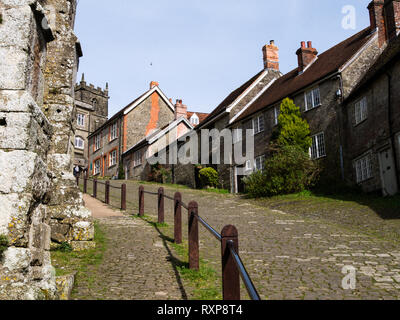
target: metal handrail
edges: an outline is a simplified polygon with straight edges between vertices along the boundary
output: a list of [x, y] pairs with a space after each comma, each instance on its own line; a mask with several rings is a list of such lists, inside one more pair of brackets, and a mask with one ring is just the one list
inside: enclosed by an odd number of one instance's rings
[[200, 223], [216, 238], [221, 242], [222, 240], [222, 236], [214, 229], [204, 220], [203, 220], [200, 216], [196, 215], [195, 216]]
[[233, 257], [241, 277], [244, 283], [248, 293], [251, 299], [257, 301], [261, 300], [261, 299], [249, 275], [240, 257], [236, 252], [234, 249], [234, 243], [232, 240], [228, 240], [230, 241], [227, 241], [228, 247]]

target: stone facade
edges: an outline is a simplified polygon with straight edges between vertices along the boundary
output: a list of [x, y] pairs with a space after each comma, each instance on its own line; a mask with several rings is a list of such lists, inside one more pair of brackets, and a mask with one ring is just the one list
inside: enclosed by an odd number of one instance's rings
[[89, 153], [89, 149], [88, 136], [95, 131], [108, 120], [108, 102], [109, 98], [108, 93], [108, 83], [104, 90], [98, 87], [96, 88], [91, 84], [88, 85], [85, 80], [82, 74], [82, 80], [75, 87], [76, 122], [75, 148], [74, 161], [74, 165], [78, 165], [82, 169], [89, 168], [89, 163], [88, 159]]
[[72, 120], [73, 110], [73, 84], [78, 61], [77, 40], [72, 30], [76, 5], [76, 1], [39, 1], [25, 0], [13, 1], [1, 0], [0, 5], [1, 20], [0, 26], [0, 101], [0, 186], [0, 234], [8, 238], [9, 246], [0, 259], [0, 299], [57, 299], [55, 277], [50, 258], [50, 245], [55, 221], [62, 221], [69, 227], [67, 240], [78, 240], [76, 236], [79, 230], [86, 234], [91, 234], [84, 239], [91, 240], [93, 236], [90, 214], [82, 205], [82, 198], [72, 176], [73, 132]]

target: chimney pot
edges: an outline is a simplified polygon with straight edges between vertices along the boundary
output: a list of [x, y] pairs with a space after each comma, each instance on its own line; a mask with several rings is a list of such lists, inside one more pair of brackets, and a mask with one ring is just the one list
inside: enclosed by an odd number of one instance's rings
[[307, 44], [308, 48], [312, 48], [312, 41], [308, 41]]
[[159, 83], [155, 81], [151, 81], [150, 85], [150, 89], [154, 88], [155, 86], [159, 86]]
[[305, 48], [306, 46], [305, 41], [302, 41], [301, 44], [301, 48]]
[[298, 67], [299, 73], [302, 73], [307, 66], [317, 57], [318, 53], [316, 49], [312, 47], [312, 41], [308, 41], [307, 43], [308, 47], [306, 47], [306, 45], [305, 41], [301, 41], [301, 48], [297, 50], [296, 55], [297, 53], [298, 59]]

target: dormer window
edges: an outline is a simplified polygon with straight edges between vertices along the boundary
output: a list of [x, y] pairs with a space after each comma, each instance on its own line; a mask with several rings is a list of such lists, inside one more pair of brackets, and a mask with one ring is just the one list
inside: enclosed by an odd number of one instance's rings
[[195, 126], [199, 124], [199, 118], [196, 114], [192, 114], [194, 115], [190, 118], [190, 122], [192, 125], [196, 125]]
[[320, 91], [319, 87], [317, 87], [313, 89], [306, 92], [305, 95], [305, 111], [308, 111], [317, 107], [321, 105]]

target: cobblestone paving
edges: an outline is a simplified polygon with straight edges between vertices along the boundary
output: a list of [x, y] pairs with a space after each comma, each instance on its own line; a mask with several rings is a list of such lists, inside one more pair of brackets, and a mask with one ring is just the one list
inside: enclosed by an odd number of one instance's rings
[[[145, 221], [126, 216], [115, 216], [115, 212], [110, 211], [110, 217], [105, 217], [104, 209], [100, 203], [103, 218], [96, 218], [107, 237], [107, 249], [104, 255], [103, 263], [97, 268], [91, 268], [89, 281], [79, 281], [74, 290], [73, 298], [77, 300], [176, 300], [186, 299], [186, 293], [174, 268], [168, 260], [169, 252], [164, 245], [159, 233]], [[91, 201], [91, 208], [93, 211], [93, 201]]]
[[[172, 196], [176, 190], [182, 193], [184, 203], [195, 199], [199, 204], [199, 215], [218, 231], [228, 224], [233, 224], [238, 228], [240, 243], [240, 254], [260, 294], [263, 299], [304, 299], [308, 300], [321, 299], [400, 299], [400, 249], [397, 243], [380, 239], [352, 230], [337, 223], [330, 223], [317, 217], [305, 217], [276, 210], [272, 210], [251, 204], [237, 196], [216, 194], [186, 189], [177, 190], [166, 186], [166, 194]], [[200, 227], [200, 254], [216, 271], [220, 272], [220, 245], [204, 228]], [[133, 225], [137, 231], [145, 229], [147, 236], [143, 235], [139, 237], [142, 241], [129, 240], [133, 250], [129, 249], [137, 259], [150, 259], [149, 242], [152, 238], [155, 245], [154, 230], [144, 225]], [[115, 270], [121, 270], [118, 265], [126, 262], [128, 253], [119, 249], [125, 246], [124, 236], [133, 233], [128, 226], [121, 226], [120, 236], [115, 235], [112, 245], [114, 250], [107, 259], [113, 261]], [[342, 281], [345, 276], [342, 272], [343, 266], [354, 266], [357, 272], [356, 290], [343, 290]], [[158, 298], [183, 298], [174, 288], [157, 284], [154, 280], [149, 280], [149, 285], [156, 285], [147, 292], [158, 291], [167, 292], [167, 296]], [[137, 183], [129, 182], [128, 189], [128, 205], [131, 212], [137, 214]], [[157, 211], [156, 197], [145, 194], [145, 213], [154, 215]], [[166, 199], [166, 222], [172, 226], [172, 202]], [[159, 279], [168, 278], [172, 281], [175, 276], [172, 272], [165, 270]], [[148, 274], [141, 274], [145, 276], [138, 282], [145, 291]], [[155, 192], [159, 186], [145, 185], [147, 191]], [[128, 286], [129, 280], [122, 280], [122, 274], [118, 273], [118, 278]], [[186, 238], [187, 223], [184, 218], [184, 238]], [[131, 275], [130, 281], [139, 281]], [[160, 261], [154, 261], [155, 265], [160, 265]], [[118, 292], [116, 280], [114, 289]], [[107, 268], [103, 272], [111, 272]]]

